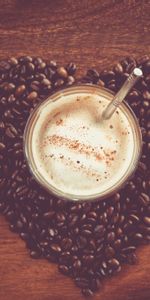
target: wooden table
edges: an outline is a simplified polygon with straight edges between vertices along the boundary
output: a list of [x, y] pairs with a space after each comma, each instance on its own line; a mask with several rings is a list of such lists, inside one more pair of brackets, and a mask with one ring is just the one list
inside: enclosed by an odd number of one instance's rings
[[[141, 55], [150, 53], [150, 0], [140, 0], [104, 0], [75, 0], [42, 0], [0, 0], [0, 58], [10, 56], [16, 56], [28, 54], [41, 56], [45, 58], [56, 59], [61, 65], [70, 61], [76, 62], [79, 67], [78, 75], [84, 74], [87, 68], [96, 66], [99, 70], [114, 63], [119, 59], [127, 55], [133, 55], [137, 57]], [[35, 261], [30, 258], [23, 242], [14, 234], [9, 231], [7, 222], [0, 216], [0, 300], [22, 300], [26, 299], [33, 300], [71, 300], [83, 299], [79, 290], [75, 287], [73, 282], [68, 278], [58, 273], [57, 266], [42, 260]], [[118, 300], [150, 300], [150, 275], [149, 246], [138, 249], [139, 264], [135, 266], [125, 266], [121, 274], [105, 282], [101, 292], [97, 293], [93, 299]]]

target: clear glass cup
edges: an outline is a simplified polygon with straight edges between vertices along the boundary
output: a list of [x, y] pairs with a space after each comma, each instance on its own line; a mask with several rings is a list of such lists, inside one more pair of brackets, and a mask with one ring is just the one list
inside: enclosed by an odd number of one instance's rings
[[129, 105], [124, 101], [123, 102], [119, 109], [121, 109], [128, 119], [130, 123], [133, 135], [134, 141], [134, 151], [132, 159], [128, 168], [123, 176], [112, 186], [104, 191], [95, 194], [85, 195], [76, 195], [68, 193], [65, 193], [51, 184], [47, 181], [45, 179], [40, 172], [34, 158], [32, 148], [32, 137], [35, 125], [39, 118], [41, 111], [45, 107], [51, 102], [57, 101], [61, 98], [69, 95], [81, 93], [93, 94], [99, 95], [106, 98], [108, 101], [112, 101], [114, 95], [111, 91], [96, 85], [82, 84], [71, 87], [63, 89], [53, 94], [35, 108], [31, 114], [26, 125], [24, 133], [24, 150], [25, 156], [31, 172], [36, 181], [45, 189], [52, 194], [58, 197], [66, 200], [77, 201], [93, 201], [97, 199], [103, 199], [112, 195], [122, 187], [129, 179], [133, 173], [136, 169], [141, 153], [142, 144], [142, 140], [140, 128], [136, 117]]

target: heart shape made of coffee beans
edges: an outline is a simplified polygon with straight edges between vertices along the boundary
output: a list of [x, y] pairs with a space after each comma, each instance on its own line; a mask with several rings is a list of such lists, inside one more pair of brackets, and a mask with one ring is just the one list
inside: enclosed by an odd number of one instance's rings
[[[150, 185], [149, 174], [150, 132], [150, 58], [145, 56], [137, 60], [128, 57], [119, 62], [112, 68], [99, 72], [94, 69], [88, 70], [85, 76], [77, 80], [75, 79], [76, 65], [70, 62], [67, 66], [58, 66], [55, 61], [45, 61], [41, 58], [25, 56], [17, 58], [11, 58], [0, 62], [0, 163], [0, 210], [9, 222], [11, 230], [17, 232], [25, 242], [32, 258], [45, 258], [49, 261], [58, 263], [58, 270], [66, 275], [71, 276], [84, 295], [89, 296], [99, 289], [104, 278], [120, 272], [122, 263], [135, 264], [137, 259], [135, 252], [137, 245], [146, 244], [150, 241], [150, 198], [148, 194]], [[143, 137], [143, 152], [136, 172], [132, 180], [128, 182], [124, 188], [107, 200], [85, 203], [69, 203], [50, 195], [40, 187], [30, 175], [23, 153], [23, 133], [28, 117], [36, 105], [54, 91], [62, 87], [70, 86], [76, 82], [91, 83], [106, 87], [115, 92], [119, 89], [135, 66], [141, 67], [144, 75], [128, 95], [127, 99], [139, 120]]]

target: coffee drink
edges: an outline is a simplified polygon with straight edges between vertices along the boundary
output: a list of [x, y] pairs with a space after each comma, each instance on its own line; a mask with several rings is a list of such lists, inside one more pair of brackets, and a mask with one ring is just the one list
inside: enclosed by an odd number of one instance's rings
[[36, 121], [33, 126], [31, 143], [32, 153], [36, 169], [41, 175], [47, 183], [63, 193], [67, 193], [71, 195], [82, 196], [89, 196], [98, 194], [102, 194], [114, 187], [127, 173], [133, 161], [135, 153], [135, 134], [131, 116], [122, 108], [118, 108], [112, 117], [108, 120], [101, 121], [101, 114], [110, 101], [107, 97], [108, 95], [93, 93], [93, 90], [83, 91], [78, 90], [74, 93], [60, 94], [56, 101], [46, 101], [42, 108]]

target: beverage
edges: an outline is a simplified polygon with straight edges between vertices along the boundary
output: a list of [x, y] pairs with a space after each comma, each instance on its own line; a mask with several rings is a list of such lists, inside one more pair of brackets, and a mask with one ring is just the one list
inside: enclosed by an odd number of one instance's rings
[[30, 147], [25, 147], [27, 158], [32, 155], [32, 159], [30, 164], [32, 171], [38, 180], [48, 189], [58, 195], [71, 199], [94, 199], [98, 197], [103, 197], [115, 190], [129, 177], [134, 169], [139, 156], [141, 144], [141, 139], [139, 129], [134, 116], [125, 104], [118, 108], [111, 118], [105, 121], [100, 121], [102, 113], [113, 97], [112, 94], [105, 90], [94, 86], [81, 86], [72, 88], [59, 92], [48, 99], [34, 112], [29, 121], [26, 130], [26, 140], [30, 141]]

